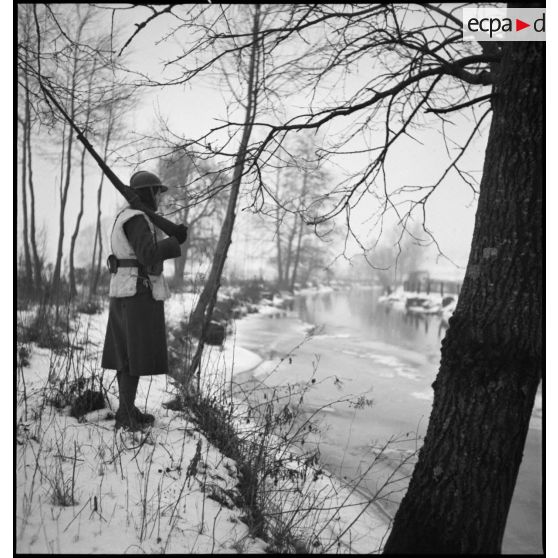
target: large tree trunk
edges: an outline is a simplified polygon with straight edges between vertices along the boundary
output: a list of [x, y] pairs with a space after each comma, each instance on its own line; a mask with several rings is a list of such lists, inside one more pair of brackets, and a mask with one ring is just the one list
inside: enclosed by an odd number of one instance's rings
[[503, 42], [503, 56], [495, 75], [492, 122], [487, 147], [471, 252], [459, 302], [442, 345], [441, 366], [434, 386], [434, 401], [427, 432], [411, 482], [394, 520], [393, 528], [385, 547], [385, 553], [499, 553], [527, 434], [535, 396], [541, 376], [542, 304], [542, 161], [544, 128], [543, 115], [543, 44], [536, 42]]

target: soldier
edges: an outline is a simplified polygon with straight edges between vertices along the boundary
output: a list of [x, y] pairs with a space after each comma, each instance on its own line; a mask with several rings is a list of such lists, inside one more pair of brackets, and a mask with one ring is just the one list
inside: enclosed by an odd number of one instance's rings
[[[168, 373], [167, 347], [163, 301], [169, 297], [170, 293], [163, 274], [163, 260], [181, 256], [180, 245], [186, 240], [187, 228], [183, 225], [179, 226], [176, 235], [159, 240], [157, 230], [143, 211], [127, 206], [116, 215], [110, 238], [111, 252], [108, 263], [111, 274], [109, 295], [110, 299], [109, 314], [102, 359], [102, 368], [116, 369], [119, 392], [119, 407], [116, 413], [115, 429], [123, 428], [133, 431], [140, 430], [154, 422], [154, 416], [140, 411], [135, 405], [136, 392], [140, 376]], [[156, 212], [162, 193], [168, 189], [154, 173], [140, 171], [131, 176], [130, 187], [134, 189], [145, 206]]]

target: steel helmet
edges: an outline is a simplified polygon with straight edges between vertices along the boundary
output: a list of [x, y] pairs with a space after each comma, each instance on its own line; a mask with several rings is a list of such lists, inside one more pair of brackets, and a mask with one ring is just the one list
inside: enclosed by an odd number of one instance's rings
[[133, 189], [137, 189], [149, 187], [153, 187], [160, 188], [163, 193], [168, 190], [167, 186], [163, 185], [159, 177], [152, 173], [148, 171], [138, 171], [131, 176], [130, 181], [130, 187]]

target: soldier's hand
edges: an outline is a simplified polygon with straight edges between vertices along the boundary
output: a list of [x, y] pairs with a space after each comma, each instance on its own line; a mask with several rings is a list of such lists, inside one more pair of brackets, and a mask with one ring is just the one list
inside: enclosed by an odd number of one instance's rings
[[179, 244], [183, 244], [185, 241], [187, 237], [187, 233], [188, 229], [186, 225], [181, 224], [177, 226], [175, 232], [174, 230], [173, 236], [178, 240]]

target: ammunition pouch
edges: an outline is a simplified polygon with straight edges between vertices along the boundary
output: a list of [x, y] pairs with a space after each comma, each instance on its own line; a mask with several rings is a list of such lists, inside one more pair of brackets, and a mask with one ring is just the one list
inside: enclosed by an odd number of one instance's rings
[[138, 260], [134, 259], [118, 259], [114, 254], [110, 254], [107, 259], [107, 266], [110, 273], [113, 274], [117, 273], [118, 267], [140, 267]]

